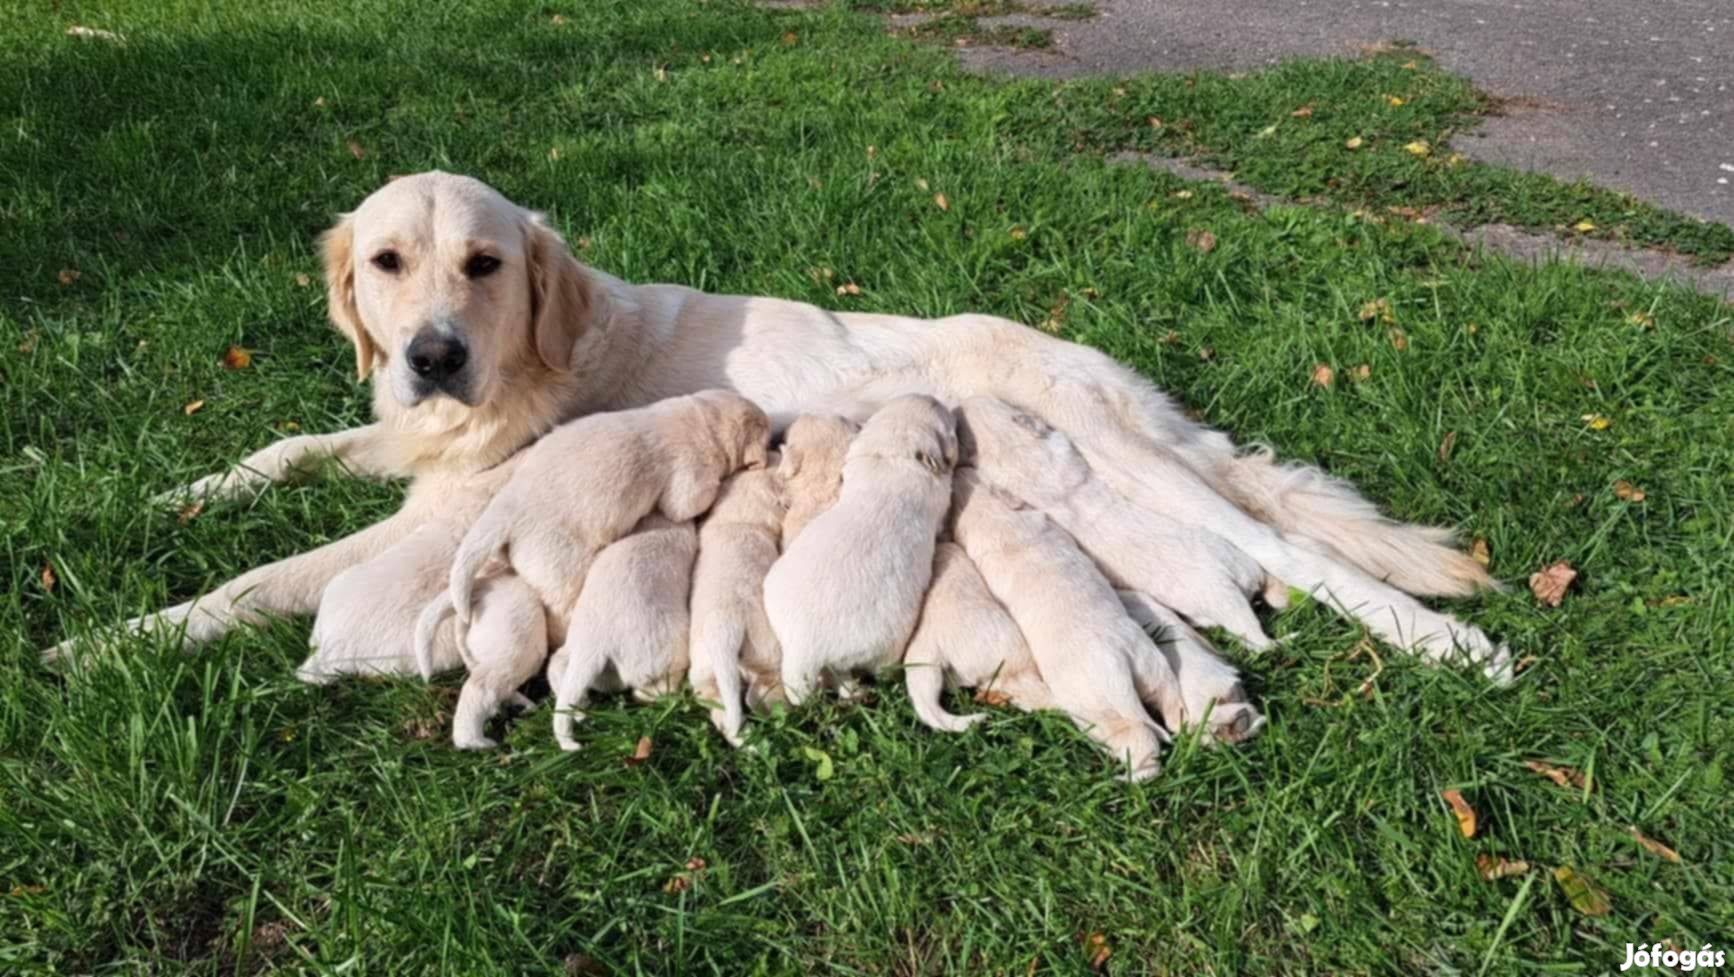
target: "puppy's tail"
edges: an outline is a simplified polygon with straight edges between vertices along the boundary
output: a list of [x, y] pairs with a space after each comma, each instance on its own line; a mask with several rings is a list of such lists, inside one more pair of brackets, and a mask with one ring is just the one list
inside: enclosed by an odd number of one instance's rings
[[[424, 680], [431, 680], [435, 672], [433, 657], [433, 646], [436, 640], [439, 626], [454, 609], [450, 590], [441, 592], [427, 604], [417, 619], [414, 636], [414, 652], [419, 671]], [[475, 666], [467, 647], [467, 628], [461, 620], [454, 625], [454, 641], [466, 667], [473, 670]]]
[[709, 669], [718, 691], [718, 709], [711, 712], [713, 723], [731, 745], [738, 747], [742, 744], [741, 732], [744, 722], [744, 694], [739, 662], [740, 651], [746, 635], [745, 623], [736, 615], [723, 613], [715, 615], [694, 616], [691, 639], [691, 659]]
[[1483, 589], [1499, 589], [1484, 567], [1456, 548], [1453, 533], [1447, 529], [1399, 522], [1385, 517], [1348, 483], [1306, 465], [1277, 463], [1269, 449], [1258, 449], [1225, 462], [1218, 482], [1233, 500], [1256, 517], [1287, 533], [1314, 540], [1369, 574], [1413, 595], [1465, 596]]
[[460, 623], [467, 625], [472, 615], [474, 581], [489, 559], [502, 551], [509, 540], [511, 526], [510, 517], [501, 507], [490, 505], [463, 539], [454, 557], [449, 578], [447, 597]]

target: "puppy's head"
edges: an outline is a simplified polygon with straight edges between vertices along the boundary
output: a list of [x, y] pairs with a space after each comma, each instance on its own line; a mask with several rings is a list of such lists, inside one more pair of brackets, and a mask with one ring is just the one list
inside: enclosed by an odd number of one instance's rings
[[714, 390], [698, 393], [695, 398], [714, 419], [715, 429], [734, 467], [755, 470], [767, 468], [771, 428], [770, 420], [761, 408], [748, 399], [729, 391]]
[[861, 428], [850, 419], [833, 415], [805, 414], [796, 418], [784, 432], [777, 474], [785, 480], [794, 480], [828, 482], [838, 478], [849, 446]]
[[851, 457], [871, 456], [915, 461], [936, 476], [948, 477], [957, 464], [959, 453], [955, 419], [951, 411], [933, 397], [912, 393], [892, 399], [872, 415], [848, 451]]
[[446, 398], [472, 408], [490, 403], [504, 386], [535, 370], [570, 370], [574, 345], [586, 324], [600, 316], [605, 289], [571, 257], [558, 235], [537, 215], [516, 206], [487, 185], [467, 177], [431, 172], [396, 179], [371, 195], [322, 237], [330, 319], [354, 343], [358, 373], [364, 379], [377, 368], [397, 403], [410, 409], [431, 398]]
[[963, 459], [998, 481], [1017, 484], [1030, 490], [1066, 491], [1088, 474], [1088, 466], [1070, 439], [1037, 416], [992, 397], [978, 396], [967, 399], [957, 410], [957, 429]]

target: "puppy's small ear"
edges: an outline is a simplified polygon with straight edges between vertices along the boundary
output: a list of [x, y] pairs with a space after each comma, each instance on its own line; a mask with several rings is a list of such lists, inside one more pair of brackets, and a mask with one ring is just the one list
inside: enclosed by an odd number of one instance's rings
[[547, 225], [541, 214], [527, 214], [525, 226], [526, 252], [531, 294], [531, 337], [538, 359], [550, 369], [559, 372], [570, 371], [575, 344], [587, 327], [601, 312], [598, 306], [602, 296], [597, 284], [571, 255], [560, 235]]
[[780, 478], [785, 479], [791, 478], [798, 474], [801, 468], [800, 451], [789, 443], [785, 441], [775, 468], [776, 475]]
[[350, 339], [354, 348], [358, 380], [366, 380], [372, 370], [378, 350], [363, 325], [355, 297], [354, 234], [353, 215], [343, 214], [335, 225], [321, 236], [320, 243], [327, 294], [328, 316], [334, 327]]

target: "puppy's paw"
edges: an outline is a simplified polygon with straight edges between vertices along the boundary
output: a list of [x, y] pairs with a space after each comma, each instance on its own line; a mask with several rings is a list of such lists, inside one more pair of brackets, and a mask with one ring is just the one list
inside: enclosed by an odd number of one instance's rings
[[453, 739], [453, 744], [456, 749], [468, 751], [484, 751], [496, 749], [499, 743], [485, 736], [459, 733], [454, 732]]
[[1242, 743], [1254, 738], [1264, 727], [1266, 720], [1249, 702], [1219, 703], [1211, 710], [1201, 735], [1206, 743]]

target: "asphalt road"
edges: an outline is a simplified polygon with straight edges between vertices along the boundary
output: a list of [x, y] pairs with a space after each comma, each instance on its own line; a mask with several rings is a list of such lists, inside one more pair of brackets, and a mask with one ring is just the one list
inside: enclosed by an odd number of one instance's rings
[[1519, 100], [1507, 115], [1458, 140], [1455, 148], [1474, 157], [1621, 189], [1677, 211], [1734, 225], [1734, 0], [1098, 0], [1100, 16], [1086, 21], [1052, 22], [1057, 48], [1045, 54], [969, 49], [965, 61], [986, 69], [1055, 76], [1195, 68], [1246, 69], [1301, 55], [1354, 55], [1363, 46], [1399, 39], [1413, 41], [1489, 93]]

